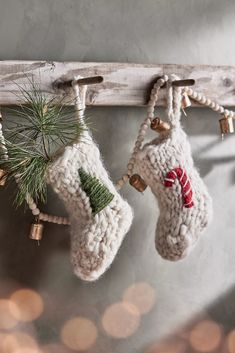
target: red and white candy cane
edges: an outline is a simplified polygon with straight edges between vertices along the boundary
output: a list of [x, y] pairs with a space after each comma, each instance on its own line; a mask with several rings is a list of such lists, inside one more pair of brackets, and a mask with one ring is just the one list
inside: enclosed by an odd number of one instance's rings
[[172, 186], [177, 178], [181, 186], [183, 203], [184, 207], [189, 208], [193, 207], [194, 204], [192, 199], [193, 195], [191, 184], [186, 173], [180, 166], [169, 171], [166, 175], [164, 182], [165, 187], [172, 187]]

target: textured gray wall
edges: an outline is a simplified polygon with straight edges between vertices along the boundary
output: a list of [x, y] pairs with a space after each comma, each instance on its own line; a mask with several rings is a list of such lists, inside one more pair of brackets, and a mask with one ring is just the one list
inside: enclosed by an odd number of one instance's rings
[[[12, 206], [12, 189], [0, 189], [0, 347], [3, 352], [16, 352], [9, 343], [15, 340], [18, 352], [26, 352], [26, 346], [33, 348], [37, 341], [42, 353], [71, 352], [62, 342], [60, 332], [65, 323], [75, 317], [89, 318], [97, 329], [97, 338], [92, 346], [93, 328], [84, 333], [76, 321], [75, 329], [76, 343], [70, 329], [71, 336], [66, 340], [79, 348], [83, 339], [88, 352], [105, 353], [155, 353], [162, 352], [166, 353], [200, 351], [235, 352], [235, 341], [233, 331], [235, 324], [234, 281], [234, 266], [235, 240], [234, 236], [235, 182], [234, 136], [229, 137], [221, 144], [218, 133], [218, 115], [205, 109], [189, 110], [188, 118], [182, 120], [191, 142], [195, 160], [214, 200], [214, 220], [194, 251], [187, 259], [178, 263], [169, 263], [161, 259], [154, 249], [154, 232], [158, 211], [155, 200], [148, 190], [143, 197], [129, 187], [125, 187], [123, 193], [134, 208], [135, 217], [131, 230], [126, 238], [112, 267], [96, 284], [85, 284], [73, 276], [69, 262], [69, 232], [62, 227], [47, 224], [44, 238], [40, 247], [27, 240], [31, 214], [21, 209], [15, 210]], [[0, 0], [0, 59], [33, 59], [58, 60], [196, 64], [235, 64], [235, 20], [235, 2], [231, 0], [98, 0]], [[88, 112], [97, 130], [95, 134], [111, 176], [116, 179], [125, 168], [126, 159], [146, 110], [139, 108], [90, 108]], [[39, 293], [44, 301], [44, 313], [32, 322], [20, 322], [14, 327], [13, 319], [3, 300], [20, 288], [29, 288]], [[142, 301], [137, 295], [141, 286], [137, 286], [132, 304], [138, 306], [121, 306], [119, 312], [109, 312], [116, 330], [111, 336], [105, 331], [102, 322], [104, 312], [114, 303], [120, 302], [127, 288], [138, 282], [145, 283]], [[61, 204], [51, 194], [46, 209], [59, 214], [63, 212]], [[23, 331], [34, 338], [34, 342], [19, 335]], [[119, 334], [127, 337], [123, 339], [112, 337]], [[147, 312], [139, 317], [138, 311]], [[34, 349], [26, 353], [36, 353]]]

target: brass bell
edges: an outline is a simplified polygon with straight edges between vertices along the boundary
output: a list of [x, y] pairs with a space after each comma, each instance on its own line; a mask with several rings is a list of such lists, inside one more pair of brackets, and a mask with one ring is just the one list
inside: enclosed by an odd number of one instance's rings
[[181, 108], [184, 109], [190, 106], [191, 106], [191, 101], [187, 93], [185, 91], [182, 95]]
[[4, 186], [6, 182], [6, 177], [7, 179], [6, 172], [4, 170], [0, 169], [0, 186]]
[[130, 185], [134, 187], [137, 191], [141, 192], [146, 191], [144, 190], [148, 187], [147, 186], [145, 182], [140, 176], [141, 175], [135, 174], [131, 176], [129, 180]]
[[153, 119], [151, 123], [151, 129], [159, 133], [167, 131], [169, 131], [171, 127], [170, 128], [170, 124], [164, 121], [163, 121], [158, 117], [157, 117]]
[[35, 240], [39, 242], [42, 238], [43, 230], [44, 227], [42, 223], [33, 223], [31, 226], [30, 231], [29, 238], [33, 240]]
[[220, 128], [221, 132], [221, 136], [223, 140], [225, 134], [233, 133], [234, 132], [233, 119], [232, 117], [227, 117], [225, 116], [219, 120]]

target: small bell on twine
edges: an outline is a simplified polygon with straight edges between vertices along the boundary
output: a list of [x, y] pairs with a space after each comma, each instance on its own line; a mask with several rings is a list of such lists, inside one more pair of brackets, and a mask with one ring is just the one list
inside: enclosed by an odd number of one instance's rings
[[153, 119], [151, 123], [151, 129], [159, 133], [169, 131], [171, 127], [170, 128], [170, 124], [164, 121], [163, 121], [158, 117], [157, 117]]
[[187, 93], [185, 91], [182, 95], [182, 99], [181, 104], [182, 109], [186, 109], [188, 107], [192, 105], [191, 102], [191, 101]]
[[144, 190], [148, 187], [147, 186], [145, 182], [140, 176], [141, 175], [135, 174], [131, 176], [129, 180], [130, 185], [136, 189], [137, 191], [141, 192], [146, 191]]
[[231, 117], [222, 116], [224, 117], [219, 120], [221, 135], [222, 141], [224, 138], [224, 136], [225, 134], [234, 133], [233, 118]]
[[187, 116], [186, 111], [185, 113], [185, 109], [191, 106], [192, 104], [190, 99], [187, 93], [185, 92], [183, 92], [182, 97], [181, 104], [181, 108], [185, 116]]
[[6, 182], [7, 177], [6, 172], [2, 169], [0, 169], [0, 186], [4, 186]]
[[34, 221], [36, 222], [31, 225], [29, 237], [30, 239], [38, 241], [38, 246], [39, 244], [39, 242], [42, 238], [44, 226], [41, 222], [37, 221]]

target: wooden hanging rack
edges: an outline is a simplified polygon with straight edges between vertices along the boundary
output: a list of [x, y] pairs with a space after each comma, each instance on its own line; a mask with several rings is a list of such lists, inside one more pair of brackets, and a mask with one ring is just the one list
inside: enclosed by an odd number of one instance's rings
[[[195, 90], [207, 96], [216, 101], [220, 104], [228, 107], [235, 106], [235, 67], [231, 66], [189, 65], [185, 65], [161, 64], [157, 65], [122, 63], [71, 62], [31, 61], [0, 61], [0, 105], [11, 105], [24, 103], [24, 99], [20, 92], [20, 87], [30, 90], [30, 80], [34, 80], [38, 87], [49, 97], [58, 97], [59, 101], [64, 96], [63, 104], [71, 104], [70, 89], [73, 78], [77, 75], [81, 75], [85, 78], [79, 80], [81, 84], [88, 84], [87, 105], [98, 106], [145, 106], [149, 98], [149, 93], [153, 84], [158, 78], [164, 74], [176, 73], [182, 79], [180, 85], [182, 85], [182, 80], [187, 83], [191, 80], [195, 81]], [[158, 100], [159, 105], [165, 105], [165, 95], [163, 89]], [[194, 106], [200, 106], [197, 102], [192, 102]]]

